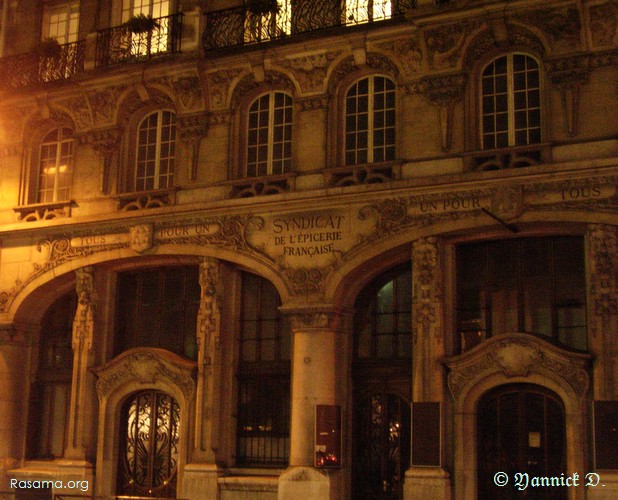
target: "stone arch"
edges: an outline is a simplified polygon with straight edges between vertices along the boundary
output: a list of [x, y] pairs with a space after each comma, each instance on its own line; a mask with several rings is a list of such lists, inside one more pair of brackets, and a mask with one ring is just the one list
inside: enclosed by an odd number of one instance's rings
[[361, 57], [365, 60], [359, 60], [353, 56], [345, 56], [332, 64], [327, 75], [328, 81], [328, 94], [333, 95], [343, 87], [355, 80], [370, 74], [380, 73], [393, 79], [397, 83], [401, 83], [398, 81], [400, 72], [396, 63], [388, 57], [382, 53], [376, 52], [363, 52]]
[[255, 97], [259, 94], [268, 90], [275, 90], [288, 91], [294, 98], [300, 94], [300, 89], [297, 81], [290, 76], [287, 71], [280, 70], [276, 71], [266, 71], [261, 80], [256, 79], [255, 73], [250, 73], [238, 80], [231, 90], [230, 108], [237, 111], [244, 104], [248, 104]]
[[97, 494], [115, 496], [120, 427], [121, 409], [125, 400], [134, 393], [150, 389], [160, 390], [172, 396], [179, 403], [181, 419], [179, 434], [181, 438], [179, 447], [178, 474], [177, 485], [182, 484], [182, 471], [189, 458], [190, 445], [189, 434], [193, 399], [196, 390], [193, 375], [197, 364], [162, 349], [146, 348], [136, 348], [125, 352], [94, 371], [98, 379], [96, 384], [99, 401], [99, 413], [96, 475], [97, 479]]
[[[489, 391], [505, 384], [522, 383], [534, 384], [549, 389], [559, 396], [565, 408], [567, 471], [577, 471], [585, 469], [584, 447], [588, 425], [588, 392], [590, 385], [589, 366], [593, 356], [565, 350], [533, 335], [522, 333], [512, 333], [493, 337], [463, 354], [446, 359], [443, 364], [449, 369], [448, 384], [453, 404], [454, 424], [454, 483], [462, 489], [455, 492], [454, 498], [477, 498], [477, 454], [476, 445], [477, 439], [476, 422], [477, 406], [482, 397]], [[583, 498], [583, 489], [575, 491], [574, 498]]]

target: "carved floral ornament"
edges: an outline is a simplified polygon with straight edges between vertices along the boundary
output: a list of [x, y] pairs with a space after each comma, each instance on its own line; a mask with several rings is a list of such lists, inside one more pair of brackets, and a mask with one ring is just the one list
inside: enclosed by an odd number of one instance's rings
[[444, 364], [449, 368], [448, 385], [454, 398], [459, 399], [476, 384], [487, 378], [498, 375], [507, 379], [529, 377], [534, 374], [542, 376], [569, 388], [581, 398], [587, 393], [590, 383], [588, 368], [593, 356], [589, 354], [576, 353], [562, 349], [532, 335], [520, 333], [495, 336], [463, 354], [445, 360]]
[[103, 366], [92, 369], [97, 378], [97, 392], [100, 400], [107, 398], [115, 391], [129, 382], [134, 382], [144, 385], [152, 385], [158, 383], [165, 383], [179, 388], [187, 400], [192, 399], [195, 389], [195, 383], [193, 379], [196, 363], [185, 359], [173, 353], [162, 349], [146, 348], [135, 348], [121, 354]]

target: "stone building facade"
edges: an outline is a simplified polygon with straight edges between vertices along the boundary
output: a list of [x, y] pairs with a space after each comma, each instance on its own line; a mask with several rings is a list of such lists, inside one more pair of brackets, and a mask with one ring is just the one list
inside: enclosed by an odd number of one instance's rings
[[[10, 479], [89, 480], [89, 495], [211, 499], [416, 499], [516, 498], [516, 473], [570, 480], [569, 486], [536, 488], [543, 498], [614, 498], [618, 497], [618, 4], [612, 0], [453, 0], [295, 1], [87, 0], [6, 2], [2, 2], [0, 114], [0, 491], [10, 490]], [[508, 486], [495, 486], [497, 472], [507, 473]]]

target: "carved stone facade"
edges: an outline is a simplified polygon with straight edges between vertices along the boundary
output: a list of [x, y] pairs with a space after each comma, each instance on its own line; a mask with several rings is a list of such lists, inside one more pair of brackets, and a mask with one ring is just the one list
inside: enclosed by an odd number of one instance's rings
[[[571, 499], [618, 497], [618, 468], [595, 471], [598, 455], [592, 438], [603, 430], [590, 409], [596, 402], [618, 402], [618, 6], [610, 0], [571, 0], [342, 2], [333, 0], [279, 2], [279, 10], [255, 15], [247, 2], [180, 2], [166, 40], [140, 49], [105, 42], [121, 17], [118, 2], [80, 2], [80, 68], [18, 53], [40, 42], [41, 1], [5, 2], [0, 42], [0, 384], [0, 491], [8, 490], [8, 478], [88, 479], [98, 497], [115, 497], [126, 402], [148, 391], [167, 394], [179, 405], [176, 498], [239, 500], [351, 499], [364, 463], [363, 449], [388, 449], [399, 438], [371, 443], [361, 433], [362, 396], [376, 387], [374, 411], [400, 406], [400, 428], [401, 443], [411, 440], [395, 477], [381, 477], [379, 495], [396, 483], [390, 499], [479, 499], [479, 405], [495, 391], [513, 388], [554, 397], [564, 416], [564, 473], [600, 473], [605, 489], [575, 487], [567, 492]], [[546, 304], [535, 304], [533, 290], [463, 287], [458, 253], [463, 247], [509, 245], [514, 250], [540, 237], [554, 249], [551, 272], [568, 282]], [[534, 304], [540, 312], [526, 331], [491, 332], [491, 316], [500, 306], [520, 320]], [[33, 417], [49, 396], [36, 398], [49, 382], [67, 409], [39, 422]], [[322, 468], [320, 434], [339, 435], [338, 467]], [[158, 322], [186, 349], [175, 355], [152, 340]], [[41, 458], [32, 441], [57, 431], [62, 450]], [[576, 264], [560, 261], [561, 238], [576, 241], [584, 256]], [[338, 410], [341, 423], [316, 432], [317, 407]], [[424, 464], [414, 445], [431, 435], [437, 460]], [[277, 460], [241, 460], [244, 446], [252, 446]], [[414, 430], [406, 413], [429, 409], [428, 418]], [[130, 55], [131, 62], [104, 63], [108, 51]], [[375, 359], [358, 347], [371, 329]], [[585, 300], [562, 300], [560, 293], [579, 287]], [[77, 296], [77, 306], [60, 314], [60, 300]], [[135, 190], [140, 168], [153, 189]], [[369, 289], [376, 297], [366, 312], [359, 306]], [[564, 322], [584, 340], [575, 350]], [[482, 148], [494, 133], [506, 147]], [[248, 294], [245, 281], [258, 275], [260, 284]], [[176, 272], [189, 276], [186, 283], [165, 281]], [[289, 108], [274, 101], [282, 92], [291, 98]], [[466, 332], [479, 341], [473, 346], [461, 346]], [[129, 295], [128, 276], [142, 279]], [[391, 277], [406, 268], [405, 286]], [[551, 334], [535, 325], [553, 320]], [[518, 273], [518, 284], [539, 278]], [[254, 160], [256, 177], [243, 176]], [[464, 332], [461, 322], [484, 326]], [[45, 67], [58, 63], [53, 81]], [[399, 305], [396, 288], [410, 296]], [[374, 86], [392, 81], [393, 92]], [[398, 311], [387, 309], [391, 292]], [[500, 105], [508, 119], [491, 110]], [[242, 417], [249, 406], [253, 420]]]

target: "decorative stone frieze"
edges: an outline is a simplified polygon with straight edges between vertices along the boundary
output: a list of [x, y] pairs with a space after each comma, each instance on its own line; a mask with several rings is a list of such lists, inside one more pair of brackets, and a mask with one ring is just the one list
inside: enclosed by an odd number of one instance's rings
[[228, 104], [230, 89], [233, 84], [246, 70], [241, 68], [233, 68], [229, 69], [212, 72], [206, 74], [206, 78], [209, 96], [209, 107], [213, 110], [219, 110], [228, 108]]
[[572, 50], [581, 45], [581, 24], [579, 12], [576, 7], [562, 7], [564, 8], [543, 9], [527, 11], [522, 14], [513, 17], [520, 22], [533, 26], [539, 29], [548, 36], [556, 48]]
[[54, 101], [54, 104], [65, 108], [71, 115], [78, 131], [87, 130], [93, 126], [92, 114], [88, 100], [84, 94], [79, 94], [70, 97]]
[[590, 22], [590, 30], [592, 42], [595, 47], [604, 46], [611, 46], [616, 42], [616, 38], [618, 34], [618, 6], [614, 1], [609, 1], [604, 3], [590, 6], [589, 10]]
[[114, 121], [115, 114], [120, 96], [125, 92], [126, 87], [122, 86], [114, 86], [98, 91], [87, 92], [88, 100], [92, 114], [95, 127], [100, 127], [112, 125]]
[[192, 399], [195, 389], [195, 383], [193, 379], [193, 374], [195, 370], [195, 363], [187, 360], [167, 350], [150, 348], [136, 348], [124, 352], [103, 366], [92, 369], [98, 378], [96, 386], [99, 399], [107, 398], [115, 391], [130, 382], [134, 382], [144, 385], [152, 385], [160, 381], [179, 388], [188, 402]]
[[63, 201], [63, 202], [39, 204], [16, 207], [12, 210], [18, 214], [18, 220], [25, 222], [33, 222], [43, 220], [48, 220], [71, 217], [71, 209], [74, 204], [73, 200]]
[[483, 22], [476, 20], [465, 20], [457, 23], [447, 24], [437, 27], [428, 29], [424, 34], [424, 38], [428, 53], [428, 60], [431, 68], [438, 69], [456, 68], [461, 57], [467, 37], [481, 26]]
[[507, 379], [527, 377], [535, 374], [567, 386], [581, 398], [586, 394], [590, 385], [588, 369], [592, 356], [588, 354], [577, 353], [562, 349], [533, 335], [521, 333], [497, 335], [461, 355], [450, 358], [444, 361], [450, 372], [448, 376], [448, 386], [454, 398], [458, 400], [472, 387], [484, 379], [497, 374]]
[[219, 260], [212, 258], [200, 258], [199, 280], [201, 291], [200, 307], [198, 313], [198, 322], [197, 341], [201, 362], [198, 363], [200, 367], [205, 364], [211, 364], [213, 355], [213, 350], [218, 344], [218, 334], [219, 302], [222, 290], [221, 273]]
[[325, 95], [321, 95], [319, 96], [309, 97], [296, 99], [295, 103], [300, 107], [301, 111], [310, 111], [318, 109], [323, 109], [327, 108], [329, 101], [329, 96]]
[[175, 96], [175, 102], [179, 110], [187, 112], [204, 109], [204, 96], [202, 91], [201, 80], [197, 74], [181, 74], [183, 75], [166, 76], [148, 80], [146, 84], [155, 85], [159, 85], [169, 90], [169, 92]]
[[302, 92], [307, 94], [324, 91], [327, 80], [327, 74], [330, 64], [338, 57], [339, 53], [329, 52], [323, 52], [314, 54], [306, 55], [300, 57], [288, 58], [278, 61], [279, 65], [290, 70], [298, 82]]
[[316, 305], [315, 306], [295, 307], [288, 308], [284, 307], [280, 308], [281, 312], [289, 319], [293, 330], [301, 330], [305, 331], [326, 329], [334, 331], [342, 331], [346, 329], [352, 316], [351, 312], [330, 306]]
[[384, 52], [396, 61], [402, 72], [406, 77], [411, 77], [418, 73], [421, 69], [422, 57], [422, 52], [420, 48], [418, 37], [410, 37], [406, 38], [377, 43], [373, 46], [378, 50]]
[[273, 71], [265, 71], [263, 80], [257, 81], [254, 73], [251, 73], [242, 78], [238, 83], [234, 89], [231, 102], [231, 109], [237, 109], [242, 99], [252, 91], [262, 85], [265, 85], [273, 89], [284, 91], [294, 94], [296, 90], [294, 85], [287, 75]]
[[78, 298], [77, 310], [75, 316], [73, 324], [72, 345], [74, 351], [80, 349], [83, 345], [88, 351], [92, 350], [94, 323], [94, 270], [92, 266], [88, 266], [76, 270], [76, 290]]

